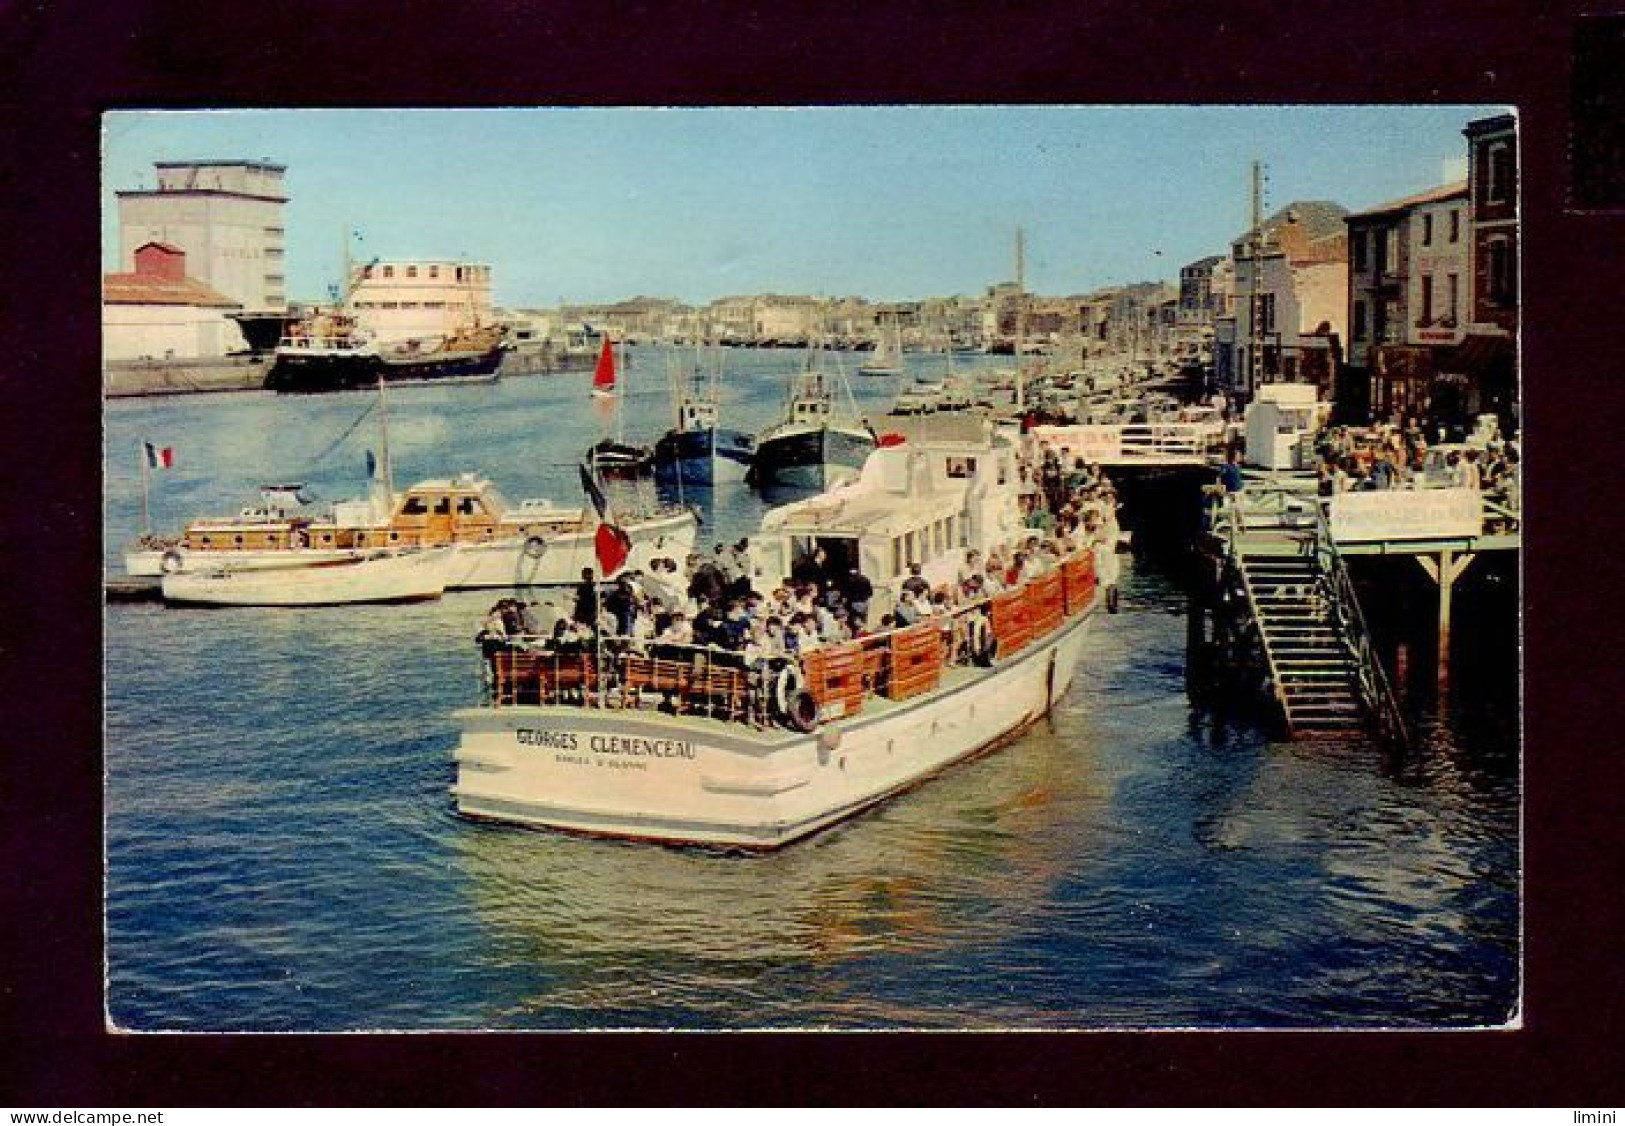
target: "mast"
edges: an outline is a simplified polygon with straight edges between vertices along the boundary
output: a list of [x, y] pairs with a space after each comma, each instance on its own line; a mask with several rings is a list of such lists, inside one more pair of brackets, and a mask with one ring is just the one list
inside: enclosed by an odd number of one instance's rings
[[388, 431], [387, 406], [384, 387], [385, 381], [381, 371], [378, 378], [378, 395], [381, 453], [380, 465], [387, 502], [392, 507], [394, 499], [393, 476]]
[[1024, 357], [1026, 306], [1025, 273], [1025, 245], [1024, 228], [1018, 225], [1016, 232], [1016, 285], [1017, 289], [1016, 346], [1016, 357], [1015, 404], [1018, 415], [1025, 411], [1025, 380]]
[[143, 535], [149, 535], [151, 530], [150, 525], [150, 515], [149, 498], [150, 466], [146, 451], [146, 441], [137, 442], [142, 474], [142, 493]]

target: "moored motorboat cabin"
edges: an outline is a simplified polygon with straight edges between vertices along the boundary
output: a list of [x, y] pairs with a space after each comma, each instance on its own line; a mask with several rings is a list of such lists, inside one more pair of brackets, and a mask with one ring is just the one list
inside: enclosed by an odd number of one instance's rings
[[391, 502], [381, 485], [366, 498], [337, 502], [327, 518], [301, 517], [269, 505], [261, 509], [246, 509], [236, 518], [197, 520], [187, 526], [182, 545], [190, 551], [288, 550], [302, 548], [362, 549], [488, 542], [516, 537], [547, 536], [584, 529], [584, 510], [559, 508], [545, 501], [527, 501], [513, 508], [489, 480], [472, 472], [447, 479], [428, 480], [414, 484]]

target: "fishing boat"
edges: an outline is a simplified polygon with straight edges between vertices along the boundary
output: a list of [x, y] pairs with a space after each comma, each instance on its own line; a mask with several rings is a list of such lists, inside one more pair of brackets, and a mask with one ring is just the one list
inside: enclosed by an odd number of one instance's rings
[[[833, 382], [821, 366], [822, 349], [815, 348], [806, 368], [791, 377], [784, 418], [758, 437], [749, 480], [761, 490], [800, 489], [819, 491], [857, 474], [875, 445], [875, 435], [860, 421], [850, 388], [838, 374]], [[836, 385], [844, 397], [844, 410], [836, 411]]]
[[392, 384], [496, 381], [505, 353], [505, 327], [498, 325], [469, 324], [441, 338], [430, 340], [409, 339], [386, 347], [378, 343], [359, 326], [354, 316], [341, 312], [322, 312], [293, 323], [276, 348], [274, 362], [263, 383], [265, 389], [285, 393], [309, 393], [370, 389], [381, 381]]
[[[1099, 598], [1091, 552], [1082, 548], [1030, 582], [919, 623], [748, 666], [737, 653], [694, 646], [650, 646], [612, 639], [587, 646], [518, 641], [490, 651], [486, 701], [455, 713], [461, 730], [453, 795], [458, 813], [469, 818], [594, 835], [748, 850], [774, 850], [872, 807], [954, 764], [1007, 743], [1040, 719], [1067, 693]], [[948, 575], [970, 547], [994, 543], [1015, 510], [1019, 475], [1007, 440], [937, 446], [892, 445], [875, 450], [854, 485], [771, 514], [751, 546], [756, 582], [778, 583], [804, 552], [822, 550], [833, 564], [860, 566], [882, 596], [910, 563], [921, 563], [927, 576]]]
[[713, 365], [706, 388], [700, 389], [697, 366], [692, 378], [685, 377], [681, 369], [675, 371], [673, 388], [674, 426], [655, 443], [653, 461], [657, 483], [663, 486], [713, 487], [719, 484], [744, 482], [755, 453], [755, 436], [738, 430], [724, 428], [719, 425], [720, 408], [719, 369]]
[[636, 483], [653, 478], [653, 452], [649, 447], [626, 442], [622, 428], [621, 401], [622, 391], [618, 378], [618, 364], [615, 349], [608, 335], [604, 333], [598, 361], [594, 372], [591, 393], [595, 401], [609, 403], [615, 418], [616, 436], [601, 440], [586, 451], [584, 458], [591, 471], [601, 480]]
[[903, 366], [900, 327], [895, 316], [888, 320], [889, 332], [883, 331], [870, 358], [858, 366], [857, 372], [860, 376], [879, 377], [902, 375]]
[[443, 547], [360, 553], [350, 557], [245, 570], [227, 568], [205, 569], [164, 575], [161, 582], [162, 596], [169, 603], [208, 606], [283, 607], [412, 602], [438, 598], [443, 594], [456, 548]]
[[[590, 562], [597, 523], [583, 507], [563, 507], [541, 498], [510, 504], [487, 478], [468, 471], [450, 478], [419, 481], [396, 497], [381, 476], [374, 475], [367, 497], [333, 504], [331, 511], [316, 516], [270, 504], [235, 517], [194, 520], [176, 540], [139, 547], [125, 556], [126, 573], [140, 576], [322, 565], [392, 549], [454, 545], [457, 549], [445, 572], [447, 589], [567, 584], [578, 581], [581, 567]], [[626, 515], [621, 524], [630, 541], [633, 565], [642, 567], [657, 556], [680, 558], [693, 549], [698, 521], [689, 508], [664, 507]]]

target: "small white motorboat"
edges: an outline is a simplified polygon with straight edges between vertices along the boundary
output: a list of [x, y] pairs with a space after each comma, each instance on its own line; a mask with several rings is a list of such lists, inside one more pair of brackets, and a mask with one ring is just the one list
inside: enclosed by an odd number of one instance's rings
[[444, 592], [456, 548], [448, 547], [388, 551], [279, 567], [248, 570], [227, 568], [164, 574], [161, 593], [167, 602], [214, 606], [309, 606], [416, 601], [439, 598]]

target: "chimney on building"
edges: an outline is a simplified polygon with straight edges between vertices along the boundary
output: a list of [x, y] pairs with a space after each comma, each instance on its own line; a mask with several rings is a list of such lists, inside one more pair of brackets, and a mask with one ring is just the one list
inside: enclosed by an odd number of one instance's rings
[[136, 275], [148, 276], [174, 282], [184, 282], [186, 278], [185, 267], [186, 257], [185, 250], [170, 244], [155, 241], [144, 244], [134, 251]]

